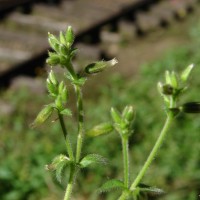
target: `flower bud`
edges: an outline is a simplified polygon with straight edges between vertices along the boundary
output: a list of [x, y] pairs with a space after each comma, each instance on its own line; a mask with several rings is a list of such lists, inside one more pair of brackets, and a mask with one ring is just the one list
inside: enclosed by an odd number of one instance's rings
[[189, 65], [182, 73], [181, 75], [181, 79], [184, 83], [185, 82], [187, 81], [189, 76], [191, 72], [194, 67], [194, 64]]
[[200, 102], [188, 102], [190, 103], [186, 103], [181, 106], [182, 111], [186, 113], [200, 113]]
[[89, 65], [85, 67], [85, 71], [87, 74], [91, 74], [98, 73], [108, 68], [113, 66], [119, 62], [114, 58], [115, 59], [113, 59], [109, 61], [101, 61], [89, 64]]
[[41, 110], [34, 121], [31, 125], [33, 127], [37, 126], [45, 122], [51, 115], [53, 111], [53, 107], [50, 103], [50, 105], [48, 105]]
[[57, 82], [55, 74], [52, 69], [49, 73], [49, 78], [50, 82], [51, 82], [55, 85], [57, 85], [58, 84], [58, 80]]
[[94, 127], [90, 130], [86, 132], [86, 135], [91, 137], [95, 137], [100, 135], [104, 135], [109, 133], [113, 131], [114, 128], [113, 127], [112, 123], [106, 122], [108, 123], [103, 123], [98, 125]]
[[134, 120], [135, 114], [134, 110], [132, 106], [126, 106], [123, 111], [122, 115], [123, 119], [130, 123]]
[[46, 60], [47, 64], [52, 65], [50, 66], [54, 66], [60, 63], [60, 60], [59, 55], [53, 54], [55, 55], [52, 55]]

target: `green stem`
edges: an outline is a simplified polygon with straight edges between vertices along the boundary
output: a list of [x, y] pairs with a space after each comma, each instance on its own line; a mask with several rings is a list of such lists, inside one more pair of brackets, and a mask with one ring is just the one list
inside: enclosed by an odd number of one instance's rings
[[73, 188], [74, 180], [75, 182], [76, 171], [74, 166], [71, 166], [70, 169], [70, 174], [69, 181], [67, 185], [67, 187], [65, 193], [64, 200], [70, 200]]
[[146, 161], [135, 180], [132, 184], [130, 188], [130, 190], [134, 190], [140, 182], [155, 157], [159, 149], [162, 144], [168, 130], [173, 119], [173, 114], [171, 113], [169, 113], [163, 128], [155, 144]]
[[124, 173], [124, 185], [127, 189], [129, 186], [129, 156], [128, 141], [128, 137], [123, 137], [122, 135], [122, 141], [123, 157]]
[[77, 97], [77, 102], [78, 118], [78, 134], [77, 141], [76, 158], [76, 159], [77, 164], [80, 160], [82, 148], [83, 141], [84, 135], [84, 127], [83, 122], [84, 124], [84, 118], [83, 103], [82, 92], [80, 86], [75, 85], [75, 90]]
[[71, 145], [71, 144], [67, 131], [64, 121], [63, 117], [62, 115], [58, 113], [59, 119], [61, 126], [65, 139], [66, 143], [67, 151], [69, 155], [71, 161], [72, 160], [73, 162], [74, 158], [73, 151]]

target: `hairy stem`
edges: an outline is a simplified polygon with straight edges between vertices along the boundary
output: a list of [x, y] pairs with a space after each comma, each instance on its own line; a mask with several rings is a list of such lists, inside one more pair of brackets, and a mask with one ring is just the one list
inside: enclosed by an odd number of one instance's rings
[[75, 166], [71, 166], [70, 169], [70, 174], [69, 181], [67, 185], [67, 187], [65, 193], [64, 200], [70, 200], [73, 188], [74, 180], [75, 182], [76, 171]]
[[132, 190], [134, 190], [140, 182], [141, 180], [145, 174], [147, 170], [151, 164], [157, 153], [159, 149], [162, 144], [168, 130], [173, 119], [173, 114], [171, 113], [169, 113], [163, 128], [155, 144], [146, 161], [139, 173], [135, 180], [132, 184], [130, 188]]
[[83, 141], [84, 135], [84, 124], [83, 126], [84, 120], [84, 116], [83, 105], [82, 92], [80, 86], [76, 86], [75, 84], [75, 90], [77, 97], [77, 102], [78, 118], [78, 134], [77, 141], [76, 158], [76, 159], [77, 164], [80, 160], [82, 148]]
[[73, 151], [71, 145], [71, 144], [67, 131], [64, 121], [63, 117], [62, 115], [58, 113], [59, 119], [61, 126], [65, 139], [66, 143], [67, 151], [69, 155], [71, 161], [72, 160], [73, 162], [74, 158]]
[[128, 141], [128, 137], [122, 137], [122, 141], [123, 157], [124, 173], [124, 185], [127, 189], [129, 186], [129, 156]]

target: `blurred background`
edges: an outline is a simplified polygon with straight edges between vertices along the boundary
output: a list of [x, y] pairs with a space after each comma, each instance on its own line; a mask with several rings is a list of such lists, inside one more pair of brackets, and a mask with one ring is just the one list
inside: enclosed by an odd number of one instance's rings
[[[200, 1], [196, 0], [79, 0], [0, 0], [0, 124], [0, 200], [57, 200], [62, 199], [66, 182], [65, 178], [60, 185], [56, 180], [55, 176], [45, 170], [45, 165], [51, 162], [55, 155], [65, 152], [60, 126], [57, 122], [51, 123], [54, 117], [37, 129], [31, 129], [30, 125], [43, 105], [48, 104], [49, 100], [45, 85], [48, 68], [45, 63], [49, 46], [46, 38], [48, 32], [58, 35], [60, 30], [64, 31], [70, 24], [74, 30], [76, 35], [75, 45], [79, 50], [74, 61], [77, 71], [90, 62], [103, 59], [107, 60], [116, 57], [119, 63], [116, 67], [89, 79], [84, 89], [86, 120], [86, 128], [90, 128], [100, 122], [104, 122], [110, 119], [109, 109], [112, 105], [120, 110], [126, 105], [133, 105], [137, 111], [137, 116], [133, 127], [135, 131], [130, 141], [131, 179], [134, 179], [152, 147], [164, 122], [165, 116], [162, 101], [156, 89], [158, 81], [163, 80], [164, 70], [169, 69], [180, 71], [193, 62], [196, 66], [193, 72], [189, 94], [183, 98], [187, 101], [200, 101], [200, 89]], [[198, 200], [200, 193], [200, 115], [181, 115], [176, 120], [168, 135], [164, 144], [145, 177], [142, 183], [162, 188], [167, 194], [159, 198], [154, 196], [149, 199], [176, 200]], [[83, 154], [87, 152], [100, 154], [110, 159], [110, 165], [103, 167], [95, 166], [82, 172], [74, 190], [74, 199], [81, 200], [115, 200], [118, 196], [118, 191], [108, 194], [98, 194], [96, 189], [107, 179], [116, 177], [122, 180], [123, 172], [121, 158], [121, 148], [120, 137], [114, 132], [107, 136], [96, 139], [86, 139]], [[73, 142], [75, 142], [76, 132], [76, 116], [67, 118], [66, 122]], [[70, 105], [74, 108], [73, 91]], [[62, 76], [62, 70], [56, 69], [58, 76]]]

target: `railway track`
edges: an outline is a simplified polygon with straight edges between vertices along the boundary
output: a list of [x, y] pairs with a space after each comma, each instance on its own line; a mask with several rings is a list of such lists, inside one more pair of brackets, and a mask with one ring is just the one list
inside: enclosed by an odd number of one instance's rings
[[[65, 0], [61, 1], [49, 0], [42, 1], [42, 0], [35, 1], [27, 0], [0, 0], [0, 15], [5, 17], [0, 20], [0, 87], [4, 87], [8, 86], [13, 78], [19, 75], [26, 75], [33, 76], [37, 75], [38, 69], [42, 68], [45, 64], [45, 60], [47, 56], [47, 51], [49, 47], [47, 41], [47, 31], [58, 35], [58, 31], [65, 30], [68, 25], [72, 26], [76, 33], [76, 45], [87, 49], [91, 56], [101, 57], [103, 55], [106, 57], [114, 56], [109, 51], [108, 44], [118, 42], [125, 37], [132, 39], [137, 36], [141, 36], [153, 31], [159, 27], [166, 27], [175, 20], [184, 18], [189, 13], [198, 5], [198, 0], [115, 0], [114, 2], [110, 0]], [[19, 12], [17, 8], [25, 6], [28, 12]], [[1, 3], [5, 1], [10, 2], [9, 5]]]

